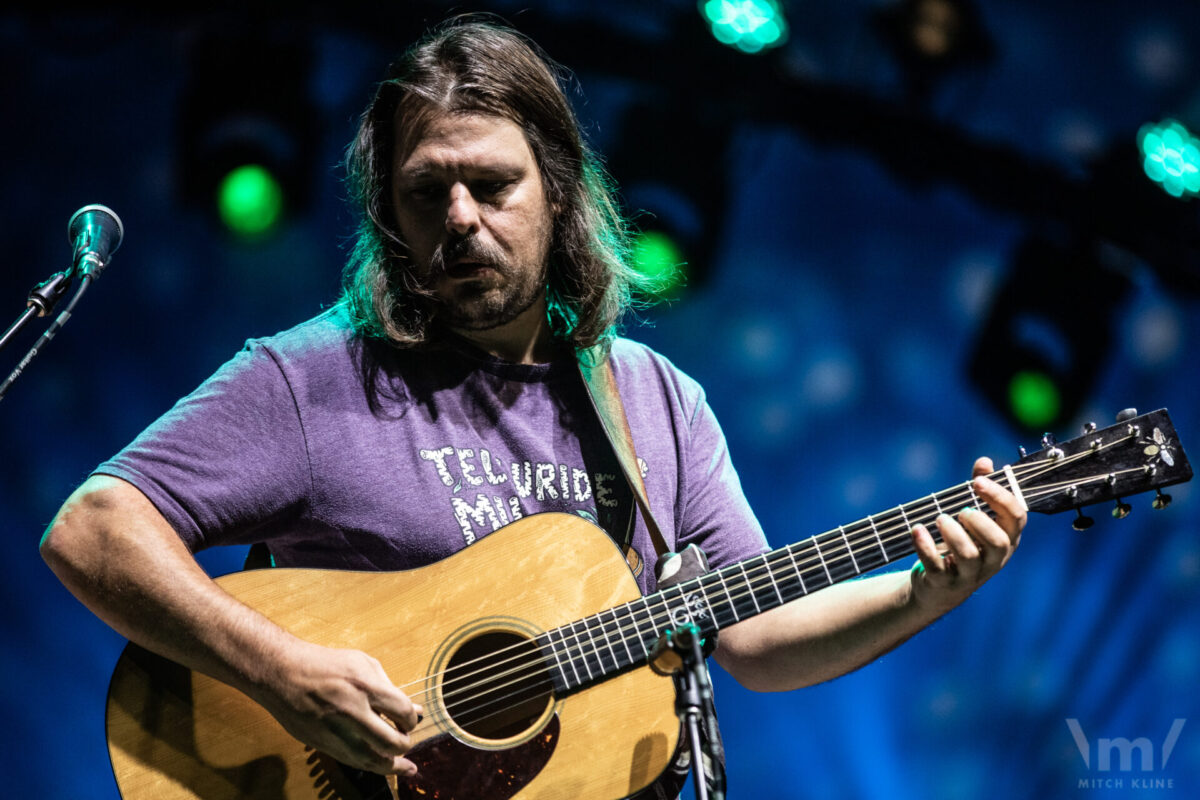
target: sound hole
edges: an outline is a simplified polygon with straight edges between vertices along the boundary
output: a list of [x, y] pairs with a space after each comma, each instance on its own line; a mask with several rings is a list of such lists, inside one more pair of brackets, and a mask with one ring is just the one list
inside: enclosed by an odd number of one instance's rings
[[552, 700], [552, 684], [536, 642], [510, 632], [491, 632], [469, 640], [451, 657], [445, 669], [442, 686], [443, 702], [449, 716], [466, 732], [482, 739], [504, 739], [516, 736], [528, 729], [537, 721]]

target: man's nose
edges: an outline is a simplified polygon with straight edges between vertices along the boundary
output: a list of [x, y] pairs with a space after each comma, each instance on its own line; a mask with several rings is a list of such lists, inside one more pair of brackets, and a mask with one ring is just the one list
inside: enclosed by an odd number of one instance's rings
[[449, 194], [449, 200], [446, 215], [446, 227], [449, 232], [460, 235], [465, 235], [478, 232], [480, 226], [477, 203], [466, 186], [460, 183], [452, 185]]

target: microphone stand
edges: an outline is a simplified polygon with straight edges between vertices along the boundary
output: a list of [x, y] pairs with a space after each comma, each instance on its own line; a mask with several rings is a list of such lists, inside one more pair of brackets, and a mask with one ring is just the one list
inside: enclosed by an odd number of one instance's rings
[[[29, 304], [26, 310], [0, 340], [0, 350], [32, 315], [35, 309], [42, 309], [39, 316], [49, 312], [65, 292], [71, 280], [70, 273], [57, 273], [47, 281], [39, 285], [31, 292]], [[11, 386], [38, 353], [62, 327], [70, 317], [75, 306], [95, 277], [89, 272], [85, 272], [75, 293], [65, 309], [34, 344], [14, 370], [0, 385], [0, 399], [1, 401]]]
[[[713, 692], [702, 647], [702, 641], [698, 627], [692, 622], [667, 631], [664, 638], [683, 663], [673, 674], [676, 691], [676, 711], [688, 732], [690, 744], [694, 787], [697, 800], [725, 800], [725, 780], [723, 758], [713, 699]], [[713, 785], [710, 793], [703, 767], [703, 759], [707, 754], [713, 774]], [[701, 737], [701, 724], [706, 735]]]

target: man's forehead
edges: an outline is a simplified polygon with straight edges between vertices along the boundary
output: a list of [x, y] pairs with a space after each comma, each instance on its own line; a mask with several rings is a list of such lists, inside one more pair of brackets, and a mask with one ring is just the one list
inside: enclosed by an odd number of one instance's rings
[[398, 134], [396, 167], [398, 175], [405, 177], [452, 172], [467, 168], [513, 169], [529, 166], [533, 161], [533, 155], [522, 129], [507, 117], [477, 113], [438, 113], [427, 118], [419, 128], [408, 135]]

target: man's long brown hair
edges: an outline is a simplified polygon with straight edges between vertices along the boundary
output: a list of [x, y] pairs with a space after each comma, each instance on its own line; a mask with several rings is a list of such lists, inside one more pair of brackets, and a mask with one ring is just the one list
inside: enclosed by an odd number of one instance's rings
[[393, 162], [397, 147], [411, 152], [429, 118], [441, 113], [482, 113], [510, 119], [522, 129], [537, 162], [550, 206], [555, 212], [547, 276], [547, 297], [552, 331], [579, 351], [609, 341], [623, 312], [639, 297], [653, 293], [648, 278], [630, 267], [630, 232], [619, 211], [606, 172], [584, 141], [560, 83], [561, 69], [532, 42], [507, 26], [470, 17], [451, 20], [428, 33], [388, 69], [349, 149], [346, 162], [348, 184], [362, 215], [344, 276], [342, 297], [357, 331], [364, 335], [387, 340], [399, 347], [416, 347], [434, 339], [438, 303], [412, 272], [406, 246], [396, 226], [391, 190]]

